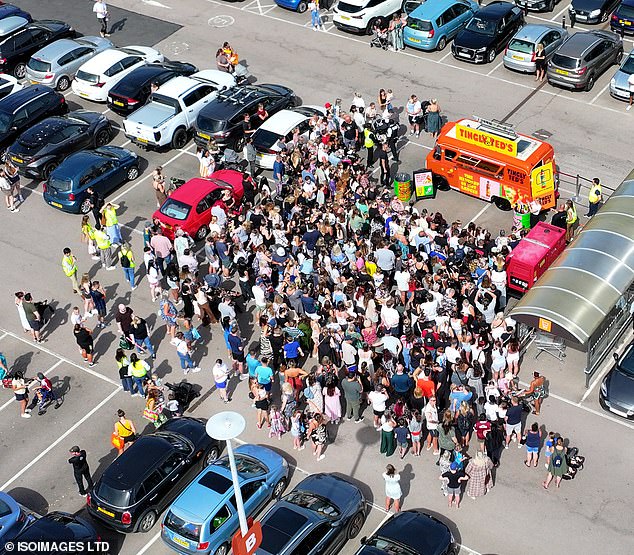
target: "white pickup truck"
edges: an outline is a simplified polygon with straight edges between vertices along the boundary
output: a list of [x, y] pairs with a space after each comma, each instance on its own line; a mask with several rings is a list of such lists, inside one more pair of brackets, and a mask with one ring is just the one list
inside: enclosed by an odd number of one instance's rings
[[175, 149], [183, 148], [188, 141], [198, 114], [203, 107], [216, 96], [218, 91], [236, 85], [233, 75], [216, 70], [204, 70], [187, 77], [177, 76], [167, 82], [151, 95], [147, 103], [123, 121], [125, 136], [133, 142], [147, 148], [158, 148], [168, 146]]

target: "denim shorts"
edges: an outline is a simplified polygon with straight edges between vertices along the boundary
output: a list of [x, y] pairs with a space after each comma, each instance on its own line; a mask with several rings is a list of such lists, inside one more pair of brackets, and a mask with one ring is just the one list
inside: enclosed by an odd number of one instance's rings
[[539, 449], [539, 447], [534, 447], [526, 446], [526, 449], [527, 453], [538, 453]]

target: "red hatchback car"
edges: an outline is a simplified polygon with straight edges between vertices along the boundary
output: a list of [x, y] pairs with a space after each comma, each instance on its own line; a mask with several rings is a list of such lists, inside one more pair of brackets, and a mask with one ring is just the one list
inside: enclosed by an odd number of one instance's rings
[[231, 191], [237, 207], [242, 199], [244, 193], [243, 180], [243, 175], [240, 171], [226, 169], [214, 172], [209, 178], [194, 178], [189, 180], [172, 193], [158, 210], [153, 214], [153, 218], [160, 221], [164, 234], [172, 240], [176, 228], [181, 228], [193, 238], [197, 240], [202, 240], [208, 235], [211, 218], [211, 209], [215, 202], [221, 199], [222, 195], [225, 190]]

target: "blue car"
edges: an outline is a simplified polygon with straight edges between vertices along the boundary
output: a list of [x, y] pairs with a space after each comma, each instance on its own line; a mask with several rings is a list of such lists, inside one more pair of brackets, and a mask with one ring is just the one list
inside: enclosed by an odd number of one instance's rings
[[113, 146], [103, 146], [97, 149], [86, 151], [81, 151], [66, 158], [50, 175], [47, 181], [43, 182], [44, 192], [43, 196], [46, 203], [54, 207], [66, 212], [87, 214], [91, 209], [87, 188], [91, 187], [103, 197], [124, 182], [135, 180], [139, 175], [139, 160], [136, 154], [124, 148]]
[[33, 521], [33, 517], [27, 514], [15, 500], [9, 495], [0, 491], [0, 545], [3, 545], [7, 541], [15, 539], [28, 524]]
[[437, 50], [442, 51], [449, 41], [462, 29], [478, 10], [478, 4], [470, 0], [428, 0], [409, 14], [404, 32], [404, 44], [410, 47], [428, 51]]
[[[239, 528], [239, 524], [228, 457], [225, 456], [203, 470], [171, 505], [163, 518], [161, 536], [164, 543], [177, 552], [183, 554], [201, 554], [225, 555], [229, 552], [232, 537]], [[288, 479], [288, 465], [284, 458], [266, 447], [253, 445], [243, 445], [236, 449], [235, 456], [242, 496], [247, 516], [253, 516], [272, 499], [278, 499], [285, 490]]]
[[29, 13], [14, 5], [10, 4], [0, 5], [0, 20], [8, 17], [15, 16], [21, 17], [25, 19], [29, 22], [32, 22], [32, 17]]

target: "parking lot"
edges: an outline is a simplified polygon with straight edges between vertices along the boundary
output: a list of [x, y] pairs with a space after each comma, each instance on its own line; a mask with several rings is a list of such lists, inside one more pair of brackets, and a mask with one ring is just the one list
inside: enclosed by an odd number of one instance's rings
[[[381, 88], [393, 88], [399, 107], [413, 91], [421, 98], [437, 98], [448, 120], [474, 115], [508, 121], [524, 134], [547, 133], [562, 171], [587, 177], [600, 176], [605, 184], [615, 188], [631, 169], [632, 135], [626, 131], [632, 113], [608, 94], [611, 70], [605, 73], [590, 92], [569, 92], [543, 84], [536, 88], [533, 76], [510, 72], [501, 65], [501, 55], [491, 64], [476, 66], [455, 61], [449, 50], [425, 54], [408, 48], [400, 54], [368, 48], [369, 38], [339, 32], [327, 18], [326, 32], [312, 33], [309, 14], [298, 14], [278, 7], [270, 0], [227, 2], [212, 0], [111, 0], [111, 21], [119, 23], [110, 39], [117, 45], [155, 45], [170, 59], [192, 62], [202, 69], [213, 67], [216, 48], [228, 39], [259, 81], [289, 85], [306, 104], [321, 104], [341, 97], [345, 106], [359, 90], [369, 102]], [[104, 273], [89, 258], [80, 242], [79, 217], [58, 212], [43, 203], [40, 184], [26, 181], [27, 198], [19, 213], [0, 218], [4, 294], [0, 299], [0, 351], [30, 374], [45, 372], [65, 399], [61, 407], [29, 420], [21, 419], [11, 393], [3, 390], [0, 399], [0, 443], [4, 454], [0, 472], [0, 487], [40, 515], [53, 510], [82, 511], [83, 498], [77, 495], [68, 458], [68, 448], [75, 443], [87, 450], [92, 473], [98, 476], [116, 455], [109, 442], [117, 408], [124, 408], [140, 430], [147, 422], [140, 417], [140, 401], [121, 391], [113, 358], [117, 335], [113, 324], [96, 334], [97, 363], [93, 369], [82, 365], [68, 322], [68, 312], [80, 299], [73, 297], [60, 265], [62, 247], [70, 246], [78, 257], [80, 272], [89, 271], [105, 285], [109, 310], [124, 301], [149, 322], [159, 355], [153, 371], [169, 382], [182, 379], [177, 358], [160, 325], [145, 280], [134, 293], [124, 284], [120, 270]], [[543, 468], [527, 470], [521, 463], [523, 452], [513, 448], [505, 453], [491, 494], [476, 501], [466, 499], [459, 510], [448, 510], [440, 491], [431, 453], [403, 462], [404, 508], [424, 508], [448, 523], [464, 553], [530, 554], [537, 549], [563, 553], [602, 553], [608, 550], [634, 552], [624, 485], [629, 484], [632, 423], [603, 413], [596, 402], [597, 380], [588, 393], [583, 386], [582, 359], [570, 353], [565, 365], [545, 357], [526, 359], [524, 377], [537, 368], [549, 377], [552, 395], [545, 402], [539, 424], [569, 436], [591, 462], [574, 481], [564, 483], [560, 491], [542, 491]], [[359, 483], [371, 505], [361, 536], [371, 534], [385, 518], [382, 473], [385, 461], [378, 456], [378, 434], [369, 426], [341, 425], [322, 462], [316, 462], [308, 449], [290, 455], [290, 439], [271, 440], [257, 428], [244, 384], [232, 384], [237, 389], [231, 408], [244, 414], [249, 424], [241, 440], [278, 447], [294, 469], [290, 486], [296, 485], [307, 472], [341, 472]], [[128, 147], [143, 157], [141, 177], [113, 192], [109, 199], [120, 205], [120, 220], [138, 258], [142, 250], [141, 229], [156, 207], [149, 177], [154, 166], [163, 165], [166, 175], [188, 179], [199, 172], [193, 143], [178, 151], [146, 152], [131, 144], [119, 130], [111, 144]], [[423, 204], [463, 223], [472, 221], [495, 232], [512, 227], [512, 215], [471, 197], [449, 191]], [[11, 293], [29, 289], [36, 298], [49, 299], [57, 310], [40, 346], [21, 331]], [[85, 0], [24, 0], [18, 3], [39, 19], [56, 18], [70, 22], [83, 34], [95, 34], [99, 29]], [[206, 417], [224, 407], [211, 390], [210, 361], [226, 354], [220, 331], [214, 328], [212, 338], [194, 354], [204, 370], [193, 377], [202, 394], [192, 407], [193, 416]], [[158, 525], [150, 534], [126, 536], [103, 529], [99, 532], [111, 545], [111, 554], [136, 555], [169, 553], [158, 537]], [[434, 140], [425, 134], [411, 140], [408, 134], [401, 139], [401, 171], [421, 169]], [[103, 112], [120, 128], [121, 118], [102, 105], [81, 101], [70, 91], [65, 94], [71, 109], [84, 108]], [[553, 14], [529, 14], [527, 22], [560, 21], [568, 6], [561, 1]], [[563, 199], [574, 195], [574, 186], [567, 181], [560, 186]], [[358, 541], [350, 541], [342, 553], [353, 554]], [[625, 39], [625, 53], [633, 47], [632, 40]]]

